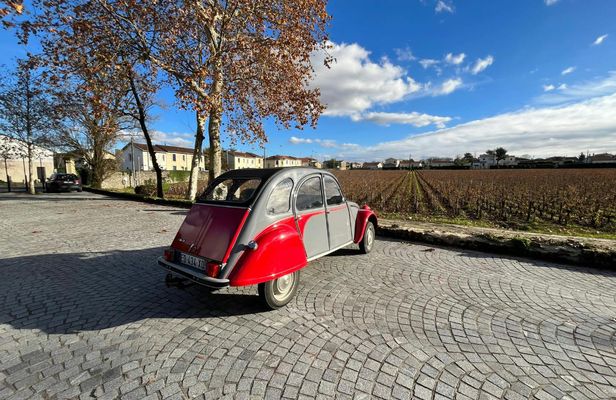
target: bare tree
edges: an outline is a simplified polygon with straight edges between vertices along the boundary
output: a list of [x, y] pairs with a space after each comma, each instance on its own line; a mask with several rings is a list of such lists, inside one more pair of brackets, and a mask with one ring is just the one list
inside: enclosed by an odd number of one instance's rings
[[58, 126], [52, 99], [49, 93], [48, 88], [43, 78], [30, 59], [19, 61], [16, 71], [6, 77], [9, 82], [0, 89], [0, 129], [8, 136], [22, 143], [25, 148], [25, 154], [28, 162], [27, 175], [27, 188], [29, 193], [35, 194], [34, 175], [35, 177], [33, 160], [37, 157], [41, 147], [49, 146]]

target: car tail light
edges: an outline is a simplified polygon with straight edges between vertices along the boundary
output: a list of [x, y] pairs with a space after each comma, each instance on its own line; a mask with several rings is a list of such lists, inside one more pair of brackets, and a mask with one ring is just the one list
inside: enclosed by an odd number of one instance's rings
[[80, 184], [80, 183], [79, 179], [76, 179], [74, 183], [76, 184]]
[[215, 262], [207, 262], [205, 271], [207, 276], [212, 277], [217, 277], [220, 271], [220, 264], [219, 264]]
[[172, 248], [168, 248], [164, 250], [164, 252], [163, 256], [165, 260], [170, 261], [170, 262], [174, 260], [174, 251]]

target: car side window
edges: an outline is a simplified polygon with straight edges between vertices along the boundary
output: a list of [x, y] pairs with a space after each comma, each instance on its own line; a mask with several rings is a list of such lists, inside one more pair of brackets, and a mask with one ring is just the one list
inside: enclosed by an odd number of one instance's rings
[[343, 198], [342, 193], [336, 181], [331, 177], [325, 175], [324, 181], [326, 200], [328, 206], [343, 204]]
[[315, 209], [323, 207], [321, 178], [318, 175], [305, 181], [301, 186], [298, 191], [296, 202], [296, 210], [301, 211]]
[[266, 208], [268, 214], [272, 215], [281, 214], [289, 211], [290, 207], [290, 197], [293, 186], [293, 182], [291, 178], [287, 178], [277, 184], [270, 195]]

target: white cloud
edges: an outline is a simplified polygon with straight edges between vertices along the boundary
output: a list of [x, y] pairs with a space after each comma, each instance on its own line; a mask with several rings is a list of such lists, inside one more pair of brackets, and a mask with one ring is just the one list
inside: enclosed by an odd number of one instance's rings
[[566, 90], [568, 87], [568, 85], [563, 83], [558, 86], [558, 90]]
[[465, 53], [461, 53], [457, 55], [451, 54], [453, 53], [448, 53], [445, 57], [445, 61], [450, 64], [457, 65], [461, 64], [464, 60], [466, 56], [466, 54]]
[[329, 53], [335, 60], [329, 69], [323, 65], [324, 54], [319, 52], [312, 55], [311, 61], [315, 71], [315, 75], [311, 85], [321, 90], [321, 100], [327, 107], [324, 114], [332, 116], [346, 116], [360, 113], [376, 105], [388, 104], [400, 101], [409, 95], [418, 92], [422, 89], [422, 85], [406, 74], [405, 70], [385, 59], [377, 63], [370, 60], [370, 52], [357, 44], [337, 44], [333, 43]]
[[454, 13], [454, 5], [443, 0], [438, 0], [435, 7], [435, 12], [439, 13], [444, 12]]
[[548, 84], [550, 85], [543, 85], [543, 89], [545, 92], [549, 92], [554, 90], [557, 88], [552, 84]]
[[603, 43], [608, 36], [608, 34], [605, 34], [598, 37], [597, 38], [593, 43], [594, 46], [599, 45]]
[[425, 69], [435, 66], [439, 64], [439, 61], [434, 59], [421, 59], [419, 62], [420, 65]]
[[616, 89], [613, 94], [563, 106], [525, 109], [463, 124], [449, 128], [412, 136], [400, 140], [384, 142], [350, 151], [342, 152], [338, 155], [348, 159], [366, 160], [381, 159], [389, 157], [406, 158], [410, 153], [419, 157], [438, 156], [453, 156], [467, 152], [481, 152], [496, 146], [503, 146], [512, 154], [528, 154], [534, 156], [563, 155], [577, 155], [580, 151], [603, 152], [616, 152]]
[[431, 91], [432, 96], [447, 95], [451, 93], [460, 88], [463, 84], [462, 79], [458, 78], [453, 78], [445, 81], [440, 85], [435, 88]]
[[548, 6], [550, 6], [555, 4], [560, 0], [545, 0], [545, 4]]
[[[154, 145], [166, 145], [192, 148], [194, 144], [194, 133], [174, 132], [165, 132], [158, 130], [152, 130], [149, 134]], [[146, 143], [144, 136], [140, 130], [125, 130], [120, 135], [120, 141], [125, 143], [130, 141], [131, 137], [138, 143]]]
[[289, 139], [289, 143], [296, 145], [299, 144], [309, 144], [313, 143], [313, 141], [312, 139], [300, 138], [293, 136]]
[[570, 74], [576, 70], [576, 67], [572, 66], [565, 69], [561, 72], [562, 75], [566, 75]]
[[544, 94], [535, 99], [537, 103], [544, 104], [556, 104], [569, 103], [584, 100], [595, 97], [603, 96], [616, 93], [616, 71], [612, 71], [605, 77], [601, 77], [575, 84], [565, 85], [561, 85], [558, 92]]
[[470, 72], [474, 75], [476, 75], [488, 68], [489, 66], [493, 64], [494, 60], [494, 56], [489, 55], [483, 59], [479, 58], [478, 58], [470, 69]]
[[406, 48], [399, 48], [395, 49], [396, 56], [399, 61], [412, 61], [416, 59], [416, 58], [413, 54], [412, 50], [408, 47], [404, 47]]
[[439, 128], [444, 128], [447, 122], [451, 121], [452, 117], [445, 117], [419, 113], [416, 112], [406, 113], [372, 112], [352, 118], [357, 121], [370, 121], [382, 125], [388, 126], [392, 124], [401, 124], [412, 125], [416, 127], [424, 127], [432, 124]]

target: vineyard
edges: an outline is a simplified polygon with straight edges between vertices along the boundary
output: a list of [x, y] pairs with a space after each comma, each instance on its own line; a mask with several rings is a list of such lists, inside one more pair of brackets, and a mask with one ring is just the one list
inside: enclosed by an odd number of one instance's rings
[[336, 171], [346, 197], [361, 204], [368, 204], [384, 216], [426, 220], [434, 219], [439, 220], [474, 221], [500, 226], [531, 229], [535, 226], [550, 227], [562, 231], [573, 228], [594, 233], [616, 233], [616, 169], [572, 170], [540, 170], [402, 171]]

